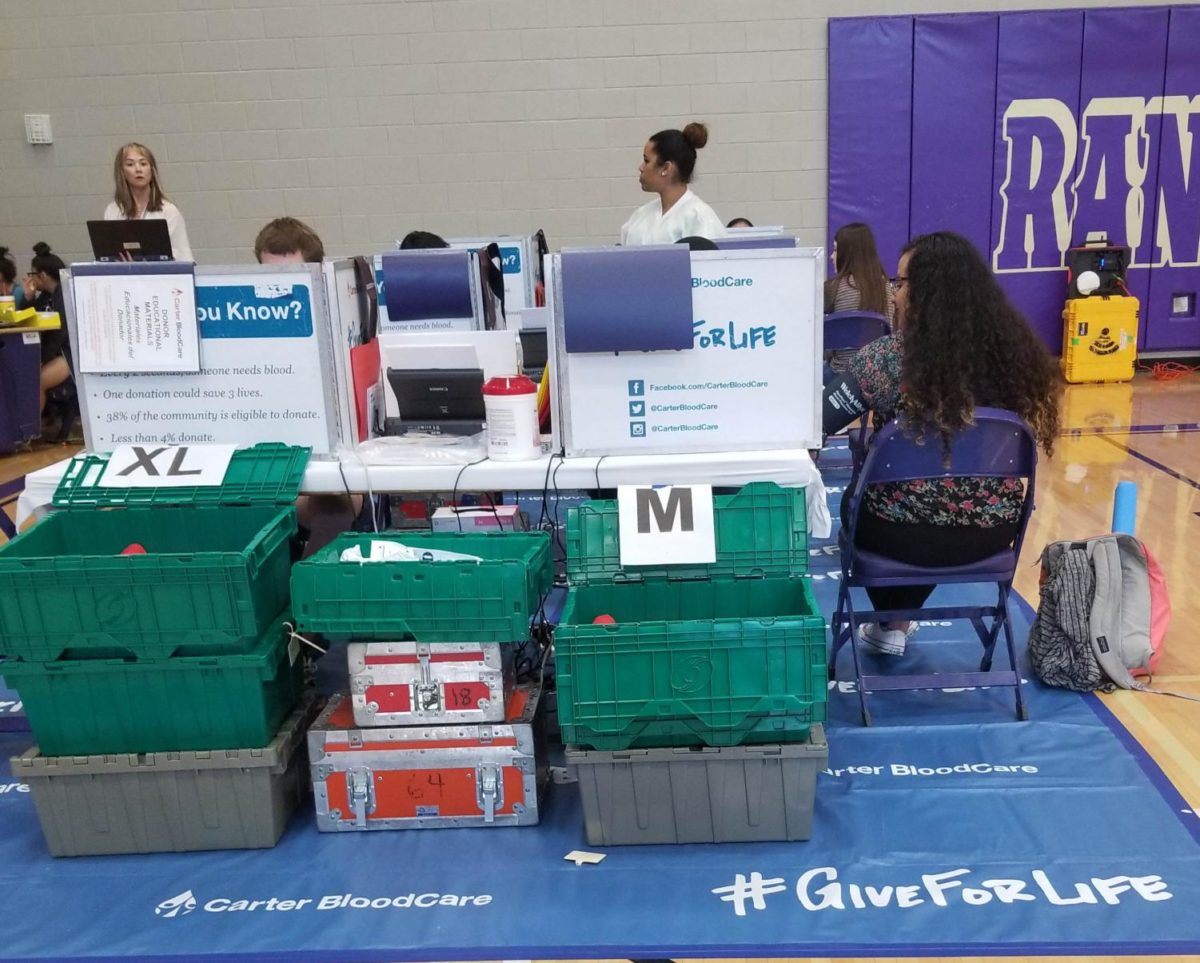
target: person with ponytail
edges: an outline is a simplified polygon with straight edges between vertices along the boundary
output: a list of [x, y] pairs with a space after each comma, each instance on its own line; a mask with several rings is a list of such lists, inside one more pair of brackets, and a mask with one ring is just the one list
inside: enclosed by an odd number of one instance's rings
[[39, 412], [44, 409], [46, 393], [67, 381], [71, 376], [65, 309], [60, 273], [67, 266], [57, 255], [53, 254], [49, 245], [42, 241], [33, 246], [34, 255], [27, 279], [28, 286], [35, 294], [34, 307], [40, 312], [56, 312], [61, 320], [63, 327], [57, 330], [41, 331], [41, 368]]
[[684, 237], [697, 236], [713, 239], [724, 235], [723, 223], [710, 206], [690, 190], [698, 150], [706, 145], [708, 138], [707, 126], [693, 121], [682, 130], [663, 130], [653, 135], [645, 144], [639, 172], [639, 181], [642, 191], [657, 194], [656, 198], [636, 210], [621, 228], [620, 244], [630, 246], [673, 243]]
[[129, 143], [119, 149], [114, 160], [114, 177], [115, 187], [114, 200], [106, 206], [104, 220], [137, 219], [166, 219], [174, 260], [191, 261], [193, 257], [183, 217], [176, 206], [167, 198], [160, 184], [156, 161], [150, 149], [140, 143]]

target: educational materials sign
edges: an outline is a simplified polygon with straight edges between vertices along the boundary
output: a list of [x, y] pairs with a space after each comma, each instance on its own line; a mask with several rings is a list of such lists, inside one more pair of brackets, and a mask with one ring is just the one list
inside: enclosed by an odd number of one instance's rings
[[265, 440], [312, 447], [315, 453], [330, 452], [338, 428], [328, 320], [322, 301], [313, 301], [320, 279], [307, 269], [268, 274], [255, 267], [244, 273], [199, 274], [196, 279], [195, 311], [199, 332], [199, 371], [194, 374], [92, 374], [84, 376], [78, 386], [88, 445], [92, 450], [109, 451], [123, 445], [252, 444]]
[[74, 277], [74, 298], [78, 336], [76, 340], [78, 369], [85, 373], [198, 372], [199, 356], [194, 288], [194, 267], [190, 264], [172, 264], [169, 270], [131, 273], [127, 267], [111, 265], [82, 265]]
[[820, 447], [821, 298], [820, 275], [824, 259], [821, 250], [783, 249], [692, 253], [692, 341], [690, 350], [568, 354], [559, 347], [559, 385], [564, 415], [563, 437], [568, 454], [667, 453]]

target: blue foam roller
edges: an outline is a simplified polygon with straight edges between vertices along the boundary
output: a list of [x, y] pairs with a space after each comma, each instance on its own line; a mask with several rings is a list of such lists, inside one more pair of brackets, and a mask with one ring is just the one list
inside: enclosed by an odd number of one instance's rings
[[1135, 482], [1129, 481], [1121, 481], [1116, 487], [1114, 496], [1111, 531], [1134, 535], [1137, 498], [1137, 486]]

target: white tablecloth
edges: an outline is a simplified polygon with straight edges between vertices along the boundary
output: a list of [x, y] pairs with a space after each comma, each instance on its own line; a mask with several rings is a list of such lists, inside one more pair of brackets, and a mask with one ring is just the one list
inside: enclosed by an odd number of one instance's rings
[[[521, 462], [482, 461], [474, 464], [399, 465], [365, 464], [352, 453], [338, 460], [310, 461], [301, 486], [302, 493], [446, 491], [477, 491], [612, 488], [622, 484], [707, 484], [735, 488], [754, 481], [772, 481], [787, 487], [805, 487], [809, 533], [814, 537], [829, 537], [831, 522], [821, 476], [805, 449], [684, 455], [573, 457], [546, 455], [537, 460]], [[67, 465], [66, 459], [26, 475], [26, 488], [17, 501], [17, 523], [48, 509]]]

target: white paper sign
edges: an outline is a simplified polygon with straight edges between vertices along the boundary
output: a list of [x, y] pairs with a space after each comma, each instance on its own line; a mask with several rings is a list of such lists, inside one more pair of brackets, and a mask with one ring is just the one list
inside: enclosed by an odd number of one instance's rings
[[104, 487], [119, 488], [150, 487], [208, 487], [222, 485], [235, 447], [231, 445], [168, 446], [146, 445], [142, 446], [122, 446], [113, 451], [100, 482]]
[[81, 274], [74, 277], [73, 287], [79, 344], [77, 354], [79, 369], [85, 373], [195, 373], [200, 370], [194, 272], [181, 270], [177, 273], [115, 274]]
[[295, 266], [300, 269], [267, 276], [257, 273], [199, 274], [196, 295], [201, 335], [201, 368], [198, 374], [109, 374], [86, 376], [79, 390], [88, 425], [86, 437], [91, 451], [110, 451], [122, 445], [236, 444], [242, 446], [269, 440], [312, 447], [315, 454], [330, 452], [330, 427], [339, 413], [326, 402], [325, 384], [336, 377], [331, 364], [323, 359], [321, 339], [328, 339], [328, 319], [314, 302], [314, 277], [308, 266]]
[[620, 561], [622, 565], [699, 564], [716, 562], [712, 490], [711, 485], [691, 485], [687, 486], [618, 486], [618, 506]]

